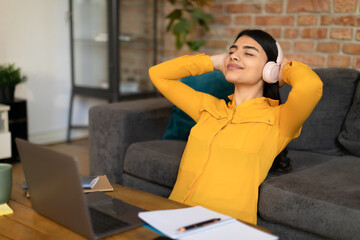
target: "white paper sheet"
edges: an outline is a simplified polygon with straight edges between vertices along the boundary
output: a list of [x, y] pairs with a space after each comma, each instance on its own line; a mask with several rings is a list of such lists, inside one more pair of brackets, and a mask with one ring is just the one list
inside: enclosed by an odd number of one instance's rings
[[[197, 240], [225, 239], [229, 240], [234, 239], [246, 239], [269, 240], [279, 239], [272, 235], [260, 231], [247, 225], [237, 221], [236, 219], [230, 217], [199, 206], [195, 207], [193, 207], [171, 210], [166, 210], [143, 212], [139, 212], [139, 217], [144, 221], [156, 229], [172, 239]], [[220, 218], [221, 220], [213, 224], [181, 232], [178, 231], [179, 228], [204, 221], [214, 218]]]
[[250, 240], [277, 240], [278, 237], [256, 229], [238, 221], [234, 221], [216, 228], [209, 229], [205, 231], [199, 232], [189, 236], [178, 238], [181, 240], [220, 240], [218, 239], [235, 240], [243, 239]]

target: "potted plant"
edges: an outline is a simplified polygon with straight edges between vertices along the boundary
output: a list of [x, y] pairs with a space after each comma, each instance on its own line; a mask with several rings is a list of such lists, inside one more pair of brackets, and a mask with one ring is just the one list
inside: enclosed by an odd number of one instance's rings
[[205, 44], [206, 40], [199, 40], [193, 39], [196, 31], [203, 29], [206, 31], [209, 31], [209, 22], [213, 21], [213, 17], [211, 13], [206, 13], [203, 11], [203, 7], [211, 5], [212, 0], [167, 0], [176, 8], [170, 13], [166, 17], [169, 21], [167, 28], [167, 32], [172, 31], [173, 35], [175, 35], [176, 41], [176, 47], [178, 50], [182, 48], [185, 43], [187, 44], [191, 51], [196, 51]]
[[28, 78], [26, 76], [21, 74], [21, 69], [15, 67], [15, 64], [7, 64], [5, 65], [0, 65], [0, 102], [10, 102], [14, 101], [14, 96], [15, 88], [17, 84], [25, 82]]

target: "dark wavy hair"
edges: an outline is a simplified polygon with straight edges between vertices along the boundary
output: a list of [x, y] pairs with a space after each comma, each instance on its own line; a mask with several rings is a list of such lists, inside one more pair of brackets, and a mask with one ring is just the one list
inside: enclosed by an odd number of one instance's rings
[[[236, 42], [239, 37], [246, 36], [250, 37], [261, 45], [265, 52], [267, 56], [267, 61], [276, 61], [278, 55], [278, 51], [276, 45], [276, 40], [269, 34], [261, 30], [256, 29], [252, 30], [253, 29], [248, 29], [239, 33], [236, 38], [234, 42]], [[274, 160], [271, 170], [275, 171], [286, 172], [290, 172], [292, 169], [291, 160], [287, 156], [287, 149], [282, 150]], [[265, 82], [264, 83], [263, 96], [269, 98], [280, 101], [278, 102], [281, 103], [279, 88], [278, 82], [272, 84]]]

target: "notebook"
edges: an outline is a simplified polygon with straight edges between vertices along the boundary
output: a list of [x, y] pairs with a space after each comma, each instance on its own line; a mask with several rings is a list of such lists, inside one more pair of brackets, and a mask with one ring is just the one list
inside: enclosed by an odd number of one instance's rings
[[77, 163], [75, 158], [17, 138], [16, 142], [28, 187], [31, 197], [32, 208], [37, 212], [46, 217], [56, 222], [89, 239], [97, 239], [109, 236], [141, 226], [142, 222], [138, 217], [138, 212], [144, 210], [112, 197], [102, 192], [97, 192], [84, 194], [81, 184]]
[[[87, 176], [80, 176], [80, 178], [81, 184], [83, 189], [91, 189], [95, 186], [99, 179], [99, 176], [95, 177]], [[25, 190], [29, 189], [28, 188], [28, 187], [26, 180], [23, 184], [22, 188]]]
[[236, 240], [240, 239], [253, 240], [277, 240], [278, 237], [268, 233], [259, 230], [235, 219], [231, 217], [200, 206], [196, 206], [179, 209], [163, 210], [141, 212], [139, 213], [139, 217], [153, 228], [162, 234], [172, 239], [187, 240], [216, 240], [220, 239], [229, 240]]

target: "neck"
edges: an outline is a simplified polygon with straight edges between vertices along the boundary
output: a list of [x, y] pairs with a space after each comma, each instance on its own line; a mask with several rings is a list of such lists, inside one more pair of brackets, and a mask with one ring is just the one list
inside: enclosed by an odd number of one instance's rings
[[[235, 84], [234, 94], [234, 98], [236, 106], [237, 106], [246, 101], [257, 98], [263, 97], [263, 84], [251, 85]], [[259, 81], [260, 83], [262, 82], [260, 81]]]

